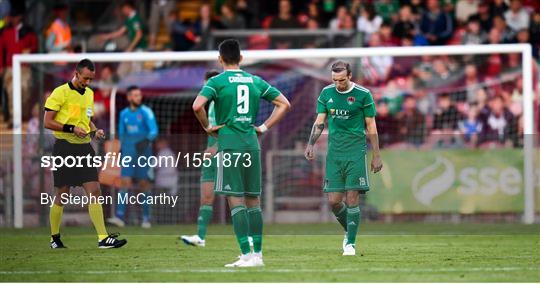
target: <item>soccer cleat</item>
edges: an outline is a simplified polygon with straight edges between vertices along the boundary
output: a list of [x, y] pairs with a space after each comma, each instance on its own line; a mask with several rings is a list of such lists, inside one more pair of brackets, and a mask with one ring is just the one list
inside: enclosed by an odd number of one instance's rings
[[347, 235], [347, 232], [345, 232], [344, 238], [342, 244], [342, 249], [345, 250], [345, 245], [346, 247], [348, 239]]
[[248, 239], [249, 245], [252, 249], [254, 245], [253, 241], [253, 237], [249, 236], [248, 235]]
[[115, 217], [108, 218], [106, 221], [107, 221], [107, 223], [114, 225], [118, 227], [125, 227], [125, 222], [121, 219], [115, 216]]
[[356, 255], [355, 245], [353, 244], [347, 244], [344, 249], [342, 255], [345, 256], [352, 256]]
[[244, 254], [246, 255], [241, 255], [238, 259], [238, 260], [233, 263], [227, 264], [224, 266], [229, 268], [236, 267], [252, 267], [256, 266], [251, 260], [251, 254]]
[[52, 240], [50, 243], [50, 248], [55, 249], [60, 249], [67, 248], [62, 242], [60, 238], [60, 234], [56, 234], [51, 236]]
[[252, 253], [252, 255], [250, 261], [252, 262], [253, 266], [264, 266], [263, 257], [262, 258], [262, 253]]
[[145, 229], [150, 229], [151, 227], [151, 223], [148, 221], [144, 221], [141, 223], [141, 227]]
[[189, 245], [199, 247], [205, 247], [205, 240], [201, 239], [198, 235], [194, 235], [190, 236], [183, 235], [182, 237], [181, 235], [181, 240], [187, 245]]
[[123, 239], [121, 240], [117, 239], [119, 235], [118, 233], [113, 233], [108, 236], [102, 240], [98, 242], [98, 248], [102, 248], [106, 249], [111, 248], [119, 248], [123, 246], [127, 243], [127, 240]]

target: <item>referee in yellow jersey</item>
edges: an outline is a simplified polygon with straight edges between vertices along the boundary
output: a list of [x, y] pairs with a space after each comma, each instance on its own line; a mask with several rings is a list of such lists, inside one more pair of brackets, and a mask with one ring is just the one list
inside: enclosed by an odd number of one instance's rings
[[[95, 65], [88, 59], [83, 59], [77, 64], [74, 76], [70, 81], [54, 89], [45, 104], [44, 127], [52, 130], [56, 139], [53, 150], [53, 156], [65, 158], [69, 156], [76, 158], [80, 156], [95, 156], [95, 152], [90, 143], [92, 136], [102, 139], [106, 136], [103, 130], [97, 128], [91, 120], [94, 113], [94, 93], [88, 86], [95, 75]], [[65, 248], [60, 238], [60, 225], [63, 211], [62, 194], [68, 194], [71, 186], [83, 186], [87, 195], [96, 197], [89, 200], [96, 200], [101, 194], [98, 178], [98, 168], [88, 166], [85, 159], [81, 167], [58, 167], [54, 172], [55, 200], [50, 212], [51, 238], [50, 247], [54, 249]], [[105, 227], [102, 205], [98, 203], [90, 203], [88, 207], [90, 218], [97, 232], [99, 248], [118, 248], [124, 246], [128, 241], [117, 239], [118, 234], [108, 234]]]

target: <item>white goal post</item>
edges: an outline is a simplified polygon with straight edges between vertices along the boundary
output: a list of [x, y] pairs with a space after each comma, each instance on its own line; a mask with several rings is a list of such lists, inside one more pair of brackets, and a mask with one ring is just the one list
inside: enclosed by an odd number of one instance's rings
[[[527, 224], [534, 223], [535, 206], [534, 201], [534, 158], [532, 154], [534, 149], [533, 80], [532, 76], [533, 62], [531, 44], [496, 44], [494, 45], [461, 45], [418, 47], [347, 48], [311, 49], [267, 50], [242, 51], [244, 58], [250, 60], [333, 58], [354, 58], [370, 56], [404, 56], [427, 55], [461, 55], [503, 53], [521, 53], [522, 57], [523, 89], [524, 143], [524, 207], [523, 222]], [[28, 63], [76, 62], [84, 58], [97, 62], [170, 61], [207, 61], [216, 60], [218, 55], [217, 51], [198, 51], [194, 52], [153, 52], [119, 53], [58, 54], [30, 54], [14, 55], [13, 60], [13, 168], [14, 173], [13, 180], [13, 217], [14, 228], [23, 228], [23, 190], [22, 157], [22, 114], [21, 91], [21, 64]]]

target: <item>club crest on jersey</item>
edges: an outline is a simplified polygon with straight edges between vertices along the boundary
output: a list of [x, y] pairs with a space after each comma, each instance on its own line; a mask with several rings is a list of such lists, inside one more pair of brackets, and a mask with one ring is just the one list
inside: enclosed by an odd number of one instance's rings
[[350, 106], [351, 105], [355, 102], [355, 98], [353, 97], [349, 97], [347, 98], [347, 102]]
[[137, 114], [137, 119], [138, 121], [142, 121], [143, 119], [143, 118], [142, 114], [138, 113], [140, 114]]

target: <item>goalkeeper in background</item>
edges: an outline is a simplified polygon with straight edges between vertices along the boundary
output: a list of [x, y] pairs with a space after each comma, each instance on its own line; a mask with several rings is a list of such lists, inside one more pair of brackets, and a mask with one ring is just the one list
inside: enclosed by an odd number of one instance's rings
[[[140, 89], [136, 86], [130, 86], [127, 90], [127, 98], [129, 105], [120, 112], [118, 128], [118, 133], [121, 144], [121, 153], [123, 157], [131, 156], [131, 164], [127, 167], [121, 168], [122, 188], [119, 190], [115, 216], [106, 220], [109, 223], [121, 227], [125, 227], [125, 221], [124, 219], [128, 203], [121, 202], [126, 200], [129, 194], [129, 190], [137, 190], [145, 195], [142, 207], [142, 228], [150, 228], [150, 204], [147, 203], [147, 197], [150, 193], [151, 189], [151, 173], [152, 169], [147, 165], [139, 165], [138, 160], [140, 156], [148, 157], [152, 155], [152, 141], [158, 136], [158, 128], [153, 111], [147, 106], [142, 104], [143, 95]], [[133, 185], [133, 180], [136, 180], [138, 185], [135, 189]]]
[[314, 144], [322, 133], [326, 119], [328, 118], [329, 135], [328, 140], [328, 152], [326, 158], [326, 169], [324, 185], [324, 192], [328, 193], [329, 202], [337, 219], [346, 232], [342, 247], [344, 255], [355, 255], [356, 237], [360, 221], [359, 194], [365, 194], [369, 189], [369, 176], [366, 159], [366, 134], [370, 141], [372, 148], [371, 170], [375, 173], [379, 172], [382, 168], [375, 118], [376, 112], [374, 101], [369, 90], [351, 81], [352, 74], [350, 64], [343, 61], [337, 61], [331, 67], [333, 84], [324, 87], [318, 98], [317, 107], [317, 116], [305, 152], [305, 158], [312, 161], [315, 157]]

